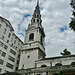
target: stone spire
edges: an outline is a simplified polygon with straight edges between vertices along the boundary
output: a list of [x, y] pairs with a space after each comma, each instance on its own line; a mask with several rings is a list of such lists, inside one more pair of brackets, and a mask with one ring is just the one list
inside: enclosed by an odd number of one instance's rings
[[36, 23], [41, 25], [42, 20], [41, 19], [40, 9], [39, 4], [39, 0], [37, 0], [37, 4], [34, 11], [31, 21], [31, 24], [35, 24]]
[[37, 0], [37, 6], [35, 8], [34, 13], [39, 13], [40, 12], [39, 1], [40, 0]]
[[37, 6], [39, 6], [39, 0], [37, 0]]

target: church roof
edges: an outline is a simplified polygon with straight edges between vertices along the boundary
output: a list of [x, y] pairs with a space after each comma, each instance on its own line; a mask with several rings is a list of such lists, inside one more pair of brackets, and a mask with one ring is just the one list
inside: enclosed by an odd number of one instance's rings
[[58, 56], [54, 57], [46, 58], [39, 60], [40, 61], [46, 60], [57, 59], [64, 58], [75, 57], [75, 55], [66, 55], [64, 56]]

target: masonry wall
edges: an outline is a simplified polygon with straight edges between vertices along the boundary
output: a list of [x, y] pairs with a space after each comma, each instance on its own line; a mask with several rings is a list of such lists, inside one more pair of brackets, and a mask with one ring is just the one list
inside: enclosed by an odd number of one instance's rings
[[67, 56], [63, 57], [64, 56], [58, 56], [61, 58], [53, 58], [55, 59], [51, 58], [47, 60], [48, 59], [44, 60], [36, 61], [37, 67], [41, 67], [42, 65], [46, 65], [47, 67], [50, 66], [54, 66], [59, 63], [63, 65], [71, 65], [72, 62], [75, 62], [75, 56], [70, 55], [72, 56], [71, 57]]

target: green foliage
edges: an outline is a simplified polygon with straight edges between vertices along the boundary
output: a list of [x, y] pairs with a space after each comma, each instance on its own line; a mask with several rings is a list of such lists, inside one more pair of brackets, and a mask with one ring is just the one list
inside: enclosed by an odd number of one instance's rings
[[69, 28], [70, 28], [75, 32], [75, 2], [73, 1], [72, 0], [70, 4], [74, 10], [72, 15], [74, 16], [72, 19], [71, 17], [71, 22], [69, 24]]
[[74, 10], [75, 8], [75, 1], [73, 0], [69, 0], [71, 1], [70, 5], [71, 5]]
[[64, 50], [63, 51], [63, 52], [59, 53], [64, 56], [65, 55], [71, 55], [71, 52], [66, 49]]
[[72, 15], [75, 17], [75, 12], [74, 10]]
[[75, 33], [75, 20], [72, 19], [70, 23], [69, 22], [69, 26]]

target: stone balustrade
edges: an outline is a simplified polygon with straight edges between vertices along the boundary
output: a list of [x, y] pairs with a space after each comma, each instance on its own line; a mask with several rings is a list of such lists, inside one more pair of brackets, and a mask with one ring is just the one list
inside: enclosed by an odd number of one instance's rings
[[66, 71], [73, 70], [71, 71], [75, 70], [75, 65], [65, 65], [61, 66], [53, 66], [49, 67], [51, 66], [42, 68], [41, 67], [35, 68], [30, 68], [25, 70], [25, 69], [18, 70], [17, 72], [25, 74], [26, 73], [35, 73], [48, 72], [55, 72]]

